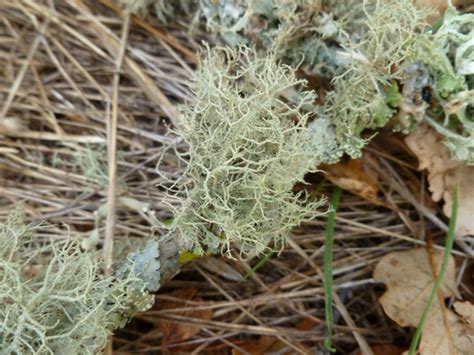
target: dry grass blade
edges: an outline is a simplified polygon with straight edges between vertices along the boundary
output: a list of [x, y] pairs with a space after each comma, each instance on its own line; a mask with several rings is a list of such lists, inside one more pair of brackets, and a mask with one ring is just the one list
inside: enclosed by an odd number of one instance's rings
[[105, 234], [103, 250], [105, 270], [107, 274], [111, 274], [113, 247], [113, 242], [116, 218], [116, 199], [117, 177], [117, 131], [119, 90], [120, 78], [120, 73], [122, 66], [125, 53], [130, 23], [130, 15], [126, 15], [123, 27], [119, 54], [116, 59], [112, 88], [113, 88], [111, 108], [111, 114], [108, 121], [107, 130], [108, 143], [107, 147], [108, 157], [108, 181], [107, 204], [107, 214]]

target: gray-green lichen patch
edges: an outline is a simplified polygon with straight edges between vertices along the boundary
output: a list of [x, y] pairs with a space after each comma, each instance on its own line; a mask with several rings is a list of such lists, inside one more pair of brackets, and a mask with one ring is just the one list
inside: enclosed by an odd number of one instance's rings
[[100, 261], [96, 255], [81, 250], [77, 242], [69, 241], [55, 241], [46, 236], [40, 240], [41, 233], [36, 233], [36, 228], [23, 223], [21, 215], [17, 209], [6, 223], [0, 224], [0, 348], [2, 354], [94, 354], [106, 345], [107, 338], [113, 330], [124, 325], [132, 315], [149, 307], [153, 299], [146, 291], [141, 280], [130, 274], [121, 280], [103, 276], [100, 269]]
[[288, 102], [284, 95], [292, 88], [303, 85], [304, 81], [297, 79], [292, 68], [278, 63], [272, 55], [260, 59], [253, 50], [246, 48], [230, 49], [218, 48], [208, 50], [197, 73], [193, 88], [195, 99], [183, 109], [183, 117], [189, 129], [179, 133], [189, 145], [189, 152], [181, 157], [189, 162], [185, 175], [191, 184], [184, 204], [175, 214], [171, 233], [181, 236], [190, 246], [190, 250], [201, 255], [209, 251], [222, 251], [229, 254], [231, 243], [238, 243], [243, 254], [263, 252], [272, 240], [281, 245], [293, 227], [318, 214], [321, 201], [311, 201], [302, 193], [292, 193], [295, 183], [302, 182], [306, 172], [315, 170], [320, 158], [311, 148], [312, 136], [306, 128], [308, 119], [314, 116], [312, 112], [305, 112], [304, 107], [311, 106], [315, 99], [315, 93], [301, 91], [295, 102]]
[[144, 282], [146, 289], [153, 292], [159, 289], [161, 280], [159, 254], [159, 241], [150, 238], [142, 249], [135, 252], [129, 253], [123, 264], [116, 273], [116, 277], [120, 279], [126, 279], [129, 274], [131, 273]]
[[151, 11], [153, 11], [155, 16], [161, 23], [165, 24], [179, 16], [192, 13], [196, 10], [196, 0], [116, 0], [123, 5], [133, 14], [145, 17]]
[[[411, 0], [369, 0], [361, 2], [348, 1], [276, 0], [197, 0], [188, 2], [194, 10], [205, 18], [207, 29], [219, 35], [229, 46], [252, 45], [258, 49], [260, 54], [271, 53], [277, 59], [308, 74], [332, 78], [334, 89], [329, 92], [322, 117], [330, 122], [336, 133], [339, 157], [345, 153], [356, 158], [368, 140], [361, 136], [363, 131], [382, 127], [392, 120], [396, 129], [407, 132], [415, 128], [422, 121], [426, 121], [437, 129], [443, 136], [454, 157], [473, 163], [472, 123], [473, 119], [472, 89], [473, 83], [473, 14], [458, 14], [452, 6], [448, 7], [441, 27], [431, 31], [425, 20], [433, 13]], [[144, 0], [143, 4], [152, 4], [166, 12], [177, 13], [181, 3]], [[403, 98], [400, 102], [394, 102], [394, 84], [398, 87]], [[132, 8], [137, 9], [138, 0], [130, 0]], [[433, 110], [429, 108], [433, 100], [440, 107]], [[428, 79], [430, 84], [419, 86], [420, 80]], [[418, 100], [427, 96], [430, 100]]]
[[218, 1], [200, 0], [200, 9], [206, 19], [208, 30], [221, 36], [227, 44], [233, 47], [244, 44], [253, 45], [260, 49], [273, 52], [277, 57], [289, 65], [303, 67], [308, 74], [333, 75], [340, 64], [340, 59], [336, 54], [340, 48], [340, 26], [336, 19], [344, 22], [348, 13], [354, 13], [359, 6], [345, 0], [341, 1], [281, 0], [224, 0]]
[[[357, 2], [337, 1], [318, 2], [302, 0], [295, 1], [277, 0], [254, 1], [236, 0], [223, 0], [218, 2], [202, 0], [200, 5], [210, 31], [217, 33], [231, 46], [252, 43], [294, 67], [302, 68], [307, 74], [331, 76], [334, 88], [329, 92], [321, 117], [329, 121], [335, 130], [338, 147], [335, 151], [338, 157], [345, 153], [357, 158], [367, 141], [362, 136], [363, 130], [380, 128], [393, 119], [396, 129], [408, 132], [424, 120], [436, 128], [445, 138], [445, 142], [456, 158], [473, 163], [473, 79], [474, 55], [473, 14], [460, 14], [452, 7], [448, 7], [442, 25], [437, 30], [430, 30], [425, 20], [431, 13], [428, 9], [420, 7], [410, 0], [393, 1], [385, 0]], [[429, 107], [435, 101], [438, 108]]]
[[431, 82], [429, 87], [430, 91], [430, 103], [432, 107], [428, 107], [425, 114], [425, 120], [444, 136], [446, 145], [457, 159], [466, 161], [470, 164], [474, 164], [474, 15], [468, 13], [460, 15], [451, 5], [447, 10], [440, 28], [429, 33], [428, 39], [418, 42], [416, 57], [417, 61], [424, 64], [428, 69]]
[[345, 39], [341, 44], [343, 48], [338, 55], [344, 58], [346, 63], [342, 65], [333, 80], [334, 89], [328, 95], [325, 105], [325, 115], [336, 127], [336, 133], [337, 139], [343, 151], [353, 157], [359, 156], [361, 148], [366, 144], [360, 134], [366, 129], [371, 129], [384, 126], [393, 116], [396, 112], [394, 107], [390, 105], [394, 95], [390, 95], [390, 89], [393, 82], [403, 79], [403, 72], [400, 67], [410, 56], [413, 51], [413, 44], [420, 36], [424, 36], [421, 32], [426, 25], [423, 20], [430, 13], [416, 7], [408, 0], [388, 1], [367, 2], [357, 13], [359, 17], [357, 21], [358, 35], [354, 37], [352, 33], [343, 30]]

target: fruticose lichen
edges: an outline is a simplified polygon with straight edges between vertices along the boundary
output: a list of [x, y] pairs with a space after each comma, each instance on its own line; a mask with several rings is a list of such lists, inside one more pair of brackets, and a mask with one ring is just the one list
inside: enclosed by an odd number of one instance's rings
[[[181, 264], [198, 256], [220, 251], [231, 256], [231, 245], [238, 245], [242, 255], [257, 254], [284, 244], [292, 228], [318, 215], [322, 202], [294, 189], [296, 184], [304, 184], [304, 174], [314, 171], [321, 162], [334, 163], [345, 154], [356, 158], [367, 141], [366, 132], [389, 124], [407, 133], [424, 121], [437, 129], [456, 158], [474, 164], [474, 14], [459, 14], [449, 6], [440, 28], [430, 28], [424, 19], [432, 13], [408, 0], [325, 1], [297, 0], [202, 0], [196, 1], [122, 0], [132, 12], [142, 14], [152, 7], [163, 24], [174, 17], [179, 7], [201, 11], [209, 30], [220, 35], [232, 48], [206, 49], [192, 87], [195, 98], [181, 109], [185, 128], [178, 132], [190, 149], [184, 153], [179, 149], [178, 160], [187, 165], [182, 179], [171, 182], [165, 179], [162, 187], [185, 198], [176, 210], [167, 235], [159, 241], [151, 240], [143, 250], [131, 253], [113, 277], [103, 277], [94, 254], [82, 251], [76, 243], [33, 238], [34, 230], [12, 219], [0, 226], [0, 346], [5, 354], [28, 353], [48, 354], [65, 353], [92, 353], [105, 345], [107, 336], [116, 328], [122, 326], [133, 313], [147, 308], [151, 299], [144, 289], [155, 290], [178, 270]], [[305, 81], [297, 78], [296, 70], [333, 79], [322, 106], [317, 104], [315, 92], [305, 90]], [[174, 262], [169, 267], [160, 259], [163, 255]], [[255, 45], [255, 50], [242, 45]]]
[[338, 147], [327, 157], [326, 162], [335, 162], [345, 153], [353, 157], [359, 156], [368, 139], [363, 136], [364, 131], [380, 128], [393, 121], [395, 128], [407, 132], [416, 128], [421, 121], [426, 121], [445, 136], [445, 142], [456, 158], [474, 164], [473, 113], [473, 32], [474, 22], [472, 14], [460, 14], [449, 5], [440, 29], [430, 29], [426, 19], [434, 13], [410, 0], [369, 0], [361, 2], [345, 1], [326, 1], [318, 2], [303, 0], [294, 1], [280, 0], [249, 1], [245, 0], [201, 0], [200, 5], [210, 31], [220, 34], [226, 43], [233, 46], [243, 43], [251, 43], [264, 50], [275, 53], [276, 57], [295, 68], [301, 69], [308, 75], [322, 75], [332, 78], [332, 89], [328, 92], [321, 117], [330, 124], [328, 128], [335, 131]]
[[364, 2], [362, 9], [362, 17], [359, 21], [357, 36], [348, 32], [343, 36], [346, 40], [340, 44], [344, 48], [337, 54], [347, 61], [339, 68], [338, 73], [333, 80], [334, 89], [329, 92], [325, 105], [325, 115], [336, 127], [337, 140], [340, 145], [341, 151], [353, 157], [358, 157], [366, 141], [360, 136], [364, 130], [382, 127], [397, 113], [391, 104], [396, 97], [391, 90], [394, 82], [402, 79], [403, 73], [401, 66], [413, 53], [413, 44], [421, 37], [425, 36], [421, 31], [426, 25], [423, 20], [430, 13], [413, 5], [411, 0], [389, 1]]
[[121, 4], [129, 11], [133, 14], [141, 16], [147, 16], [152, 9], [156, 17], [161, 23], [166, 24], [171, 20], [176, 18], [176, 16], [191, 13], [195, 10], [196, 0], [123, 0], [116, 0]]
[[57, 152], [53, 156], [53, 165], [58, 168], [63, 170], [68, 169], [86, 179], [89, 183], [93, 183], [102, 186], [107, 186], [109, 181], [107, 173], [106, 148], [104, 144], [92, 145], [88, 144], [83, 147], [78, 145], [71, 145], [69, 146], [70, 150]]
[[301, 91], [295, 102], [290, 102], [284, 97], [287, 90], [304, 85], [304, 81], [296, 79], [294, 70], [287, 66], [278, 64], [272, 55], [260, 59], [253, 50], [246, 48], [231, 49], [217, 48], [208, 51], [197, 72], [193, 87], [195, 98], [182, 110], [187, 129], [179, 132], [189, 146], [189, 151], [181, 156], [188, 164], [185, 174], [187, 181], [182, 186], [191, 185], [183, 206], [176, 212], [170, 235], [184, 238], [194, 253], [201, 255], [209, 251], [222, 251], [230, 254], [231, 243], [237, 242], [242, 254], [259, 253], [268, 248], [272, 240], [281, 245], [293, 227], [317, 215], [321, 201], [311, 201], [304, 193], [292, 193], [293, 185], [303, 181], [305, 173], [316, 170], [320, 156], [310, 149], [312, 137], [306, 127], [308, 120], [313, 114], [304, 110], [306, 106], [310, 107], [315, 99], [315, 93]]
[[[474, 79], [474, 14], [460, 14], [450, 5], [446, 11], [442, 23], [439, 28], [432, 28], [413, 37], [409, 42], [409, 53], [397, 66], [396, 75], [386, 76], [390, 81], [383, 91], [384, 99], [380, 111], [385, 117], [382, 123], [393, 118], [395, 129], [407, 133], [415, 129], [422, 122], [427, 123], [435, 128], [444, 138], [445, 143], [451, 151], [454, 158], [464, 161], [470, 164], [474, 164]], [[372, 127], [366, 124], [361, 127]], [[333, 109], [337, 112], [337, 106]]]
[[6, 222], [0, 225], [0, 348], [2, 354], [94, 354], [106, 345], [107, 338], [115, 328], [122, 327], [134, 313], [147, 309], [151, 305], [152, 297], [146, 293], [142, 281], [130, 274], [121, 279], [103, 276], [100, 269], [100, 262], [94, 254], [82, 251], [75, 241], [55, 241], [38, 230], [34, 227], [23, 223], [23, 219], [17, 209]]

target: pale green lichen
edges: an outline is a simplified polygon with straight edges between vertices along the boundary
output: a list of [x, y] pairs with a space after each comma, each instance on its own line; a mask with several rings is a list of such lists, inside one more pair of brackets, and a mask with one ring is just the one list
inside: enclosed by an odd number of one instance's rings
[[336, 128], [327, 118], [320, 118], [313, 120], [308, 126], [308, 133], [311, 137], [311, 139], [307, 149], [311, 151], [317, 159], [318, 161], [330, 164], [335, 163], [339, 160], [341, 154], [341, 150], [336, 138]]
[[150, 11], [154, 11], [154, 14], [159, 21], [165, 24], [171, 20], [176, 18], [176, 16], [181, 16], [184, 14], [188, 14], [192, 13], [196, 5], [195, 1], [189, 0], [120, 0], [116, 0], [120, 3], [129, 11], [133, 14], [145, 17], [149, 14]]
[[[318, 125], [322, 122], [330, 122], [328, 128], [336, 134], [337, 146], [324, 158], [325, 162], [335, 162], [345, 153], [357, 158], [369, 139], [362, 136], [364, 131], [382, 127], [394, 119], [395, 128], [407, 132], [415, 128], [422, 121], [428, 122], [444, 135], [446, 144], [458, 159], [474, 164], [473, 115], [473, 32], [474, 22], [472, 14], [459, 14], [452, 6], [448, 7], [440, 29], [429, 31], [425, 19], [434, 13], [410, 0], [368, 0], [363, 2], [329, 1], [318, 2], [303, 0], [294, 1], [280, 0], [249, 1], [243, 0], [224, 0], [217, 2], [209, 0], [201, 0], [200, 4], [207, 21], [207, 28], [219, 34], [231, 47], [243, 43], [254, 43], [260, 48], [275, 53], [276, 57], [295, 67], [301, 68], [308, 74], [328, 75], [332, 77], [333, 88], [328, 94]], [[428, 102], [435, 101], [442, 110], [438, 113], [430, 110]], [[429, 96], [429, 100], [422, 97]]]
[[207, 28], [212, 32], [217, 33], [224, 39], [227, 44], [234, 47], [241, 44], [254, 45], [267, 51], [271, 51], [278, 57], [294, 67], [299, 66], [305, 69], [307, 73], [313, 74], [332, 75], [341, 63], [335, 52], [340, 49], [340, 28], [335, 18], [344, 23], [347, 14], [360, 6], [349, 1], [333, 1], [293, 0], [225, 0], [218, 1], [206, 0], [200, 0], [200, 8], [206, 19]]
[[412, 46], [412, 53], [400, 67], [399, 71], [402, 75], [397, 84], [392, 83], [391, 92], [392, 100], [386, 102], [389, 107], [396, 110], [394, 123], [395, 129], [407, 133], [415, 129], [422, 122], [427, 123], [435, 128], [444, 138], [445, 143], [451, 151], [454, 158], [465, 161], [469, 164], [474, 164], [474, 120], [473, 116], [474, 92], [474, 14], [459, 14], [451, 5], [447, 10], [440, 26], [417, 36]]
[[128, 254], [126, 259], [117, 271], [115, 275], [120, 279], [126, 279], [127, 275], [132, 274], [136, 275], [136, 277], [143, 281], [147, 290], [155, 292], [161, 287], [160, 281], [161, 281], [159, 254], [159, 241], [150, 238], [142, 249]]
[[121, 280], [111, 277], [105, 277], [101, 274], [99, 261], [95, 255], [82, 251], [76, 242], [70, 241], [55, 241], [46, 236], [42, 237], [37, 227], [25, 225], [17, 210], [6, 222], [0, 225], [0, 348], [2, 354], [94, 354], [105, 346], [108, 337], [115, 328], [122, 327], [133, 314], [149, 307], [153, 298], [145, 292], [143, 282], [129, 274]]
[[[459, 15], [452, 6], [448, 7], [443, 23], [439, 29], [430, 31], [425, 19], [434, 13], [428, 9], [421, 7], [411, 0], [322, 1], [302, 0], [196, 0], [189, 2], [205, 17], [207, 29], [211, 32], [219, 34], [228, 45], [234, 47], [244, 44], [254, 44], [264, 56], [269, 51], [277, 58], [295, 68], [301, 69], [307, 74], [331, 77], [334, 86], [328, 95], [321, 118], [330, 123], [331, 130], [335, 131], [338, 147], [327, 157], [326, 162], [334, 162], [345, 153], [353, 157], [358, 156], [370, 137], [363, 137], [363, 131], [380, 128], [392, 120], [396, 129], [407, 132], [415, 128], [422, 121], [427, 121], [446, 137], [445, 142], [456, 158], [474, 163], [472, 134], [473, 38], [473, 14]], [[433, 86], [433, 97], [442, 109], [442, 118], [430, 111], [427, 102], [419, 99], [426, 86]], [[171, 1], [165, 5], [169, 7], [177, 6], [178, 2]], [[149, 0], [158, 6], [162, 2]], [[427, 79], [429, 83], [421, 84]]]
[[336, 127], [338, 141], [342, 152], [357, 158], [366, 141], [360, 136], [364, 130], [381, 127], [394, 119], [395, 128], [406, 133], [416, 128], [420, 122], [429, 123], [441, 133], [454, 158], [465, 161], [470, 164], [474, 164], [474, 121], [473, 117], [474, 89], [473, 79], [474, 71], [474, 14], [459, 14], [451, 5], [447, 10], [440, 28], [422, 31], [426, 25], [423, 20], [429, 13], [418, 8], [409, 1], [378, 1], [364, 8], [366, 19], [360, 36], [353, 44], [350, 40], [340, 54], [350, 61], [341, 67], [341, 73], [334, 78], [334, 90], [328, 94], [325, 114]]
[[430, 32], [428, 40], [418, 42], [416, 61], [425, 65], [429, 73], [431, 102], [438, 107], [427, 108], [425, 114], [425, 120], [444, 136], [446, 145], [457, 159], [466, 161], [470, 164], [474, 164], [474, 14], [459, 14], [454, 7], [450, 6], [446, 12], [441, 27], [435, 31]]
[[[423, 121], [432, 125], [442, 134], [455, 157], [474, 164], [474, 15], [460, 15], [450, 6], [439, 29], [426, 32], [424, 19], [430, 13], [407, 0], [348, 1], [274, 0], [200, 0], [199, 5], [209, 28], [238, 49], [208, 49], [197, 73], [193, 88], [195, 99], [181, 110], [188, 129], [179, 133], [189, 147], [189, 152], [177, 154], [187, 165], [184, 179], [167, 188], [185, 195], [184, 203], [176, 210], [167, 237], [184, 240], [162, 250], [175, 257], [174, 264], [162, 274], [161, 243], [151, 239], [142, 250], [130, 253], [113, 278], [102, 276], [96, 255], [84, 251], [73, 241], [60, 242], [38, 236], [33, 227], [24, 225], [15, 215], [0, 227], [0, 343], [2, 354], [85, 354], [99, 351], [115, 328], [123, 326], [134, 313], [148, 308], [152, 299], [145, 289], [154, 291], [184, 263], [206, 253], [220, 251], [230, 255], [231, 245], [235, 242], [243, 255], [259, 253], [284, 243], [292, 228], [318, 215], [321, 201], [314, 201], [303, 192], [293, 193], [295, 184], [304, 183], [304, 174], [315, 170], [319, 162], [335, 162], [345, 153], [356, 158], [365, 144], [363, 130], [381, 127], [394, 118], [399, 129], [410, 131]], [[175, 16], [177, 7], [193, 6], [194, 2], [170, 2], [162, 0], [122, 0], [133, 13], [144, 14], [151, 6], [162, 23]], [[298, 66], [310, 74], [333, 76], [333, 86], [322, 108], [315, 106], [315, 93], [304, 90], [304, 81], [296, 79], [295, 70]], [[106, 184], [102, 161], [90, 150], [77, 163], [90, 181]], [[138, 201], [123, 199], [125, 203], [140, 211], [154, 225], [154, 216]], [[238, 46], [251, 43], [270, 52], [260, 58], [254, 50]], [[292, 66], [281, 65], [280, 60]]]
[[102, 186], [107, 186], [109, 181], [107, 173], [107, 151], [104, 144], [87, 144], [83, 146], [76, 144], [66, 144], [68, 149], [61, 149], [54, 153], [52, 161], [54, 167], [63, 170], [67, 169], [72, 172], [79, 175], [84, 178], [90, 183]]
[[311, 92], [301, 92], [297, 103], [290, 103], [283, 97], [286, 91], [297, 86], [302, 86], [304, 82], [295, 78], [294, 70], [287, 66], [279, 65], [272, 56], [258, 58], [253, 50], [247, 48], [231, 49], [216, 48], [208, 51], [197, 73], [193, 88], [196, 98], [183, 111], [183, 116], [189, 129], [179, 133], [189, 145], [189, 152], [181, 157], [189, 162], [185, 175], [192, 185], [182, 208], [176, 212], [170, 235], [184, 238], [194, 253], [202, 255], [208, 251], [222, 251], [230, 254], [231, 243], [237, 243], [242, 253], [259, 253], [268, 248], [272, 240], [281, 246], [293, 227], [317, 215], [321, 201], [309, 201], [303, 193], [292, 193], [295, 183], [302, 182], [306, 172], [315, 170], [320, 158], [310, 147], [312, 138], [305, 126], [312, 112], [304, 112], [303, 107], [312, 105], [316, 95]]
[[337, 138], [342, 151], [353, 157], [359, 156], [361, 149], [365, 144], [365, 140], [361, 137], [361, 133], [365, 130], [384, 126], [392, 117], [396, 111], [390, 104], [393, 98], [390, 92], [393, 81], [402, 79], [403, 73], [399, 66], [413, 54], [413, 43], [421, 37], [425, 36], [421, 31], [425, 26], [423, 19], [430, 13], [422, 9], [417, 8], [410, 0], [364, 2], [363, 11], [364, 20], [360, 23], [358, 34], [355, 38], [352, 32], [345, 34], [345, 43], [340, 43], [344, 49], [338, 54], [346, 60], [346, 64], [341, 67], [338, 75], [333, 79], [334, 89], [328, 95], [325, 105], [325, 116], [335, 125]]

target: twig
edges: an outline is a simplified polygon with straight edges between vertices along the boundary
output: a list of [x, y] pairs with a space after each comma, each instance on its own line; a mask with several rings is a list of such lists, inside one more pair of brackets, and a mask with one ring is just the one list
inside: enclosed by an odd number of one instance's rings
[[122, 30], [120, 50], [116, 59], [115, 67], [115, 71], [113, 79], [113, 90], [111, 115], [107, 126], [108, 148], [108, 173], [109, 181], [107, 197], [107, 214], [104, 245], [103, 248], [104, 266], [106, 274], [110, 274], [112, 263], [113, 241], [116, 213], [116, 195], [117, 173], [117, 130], [118, 108], [118, 101], [120, 77], [120, 72], [125, 54], [126, 46], [130, 24], [130, 15], [126, 14]]

